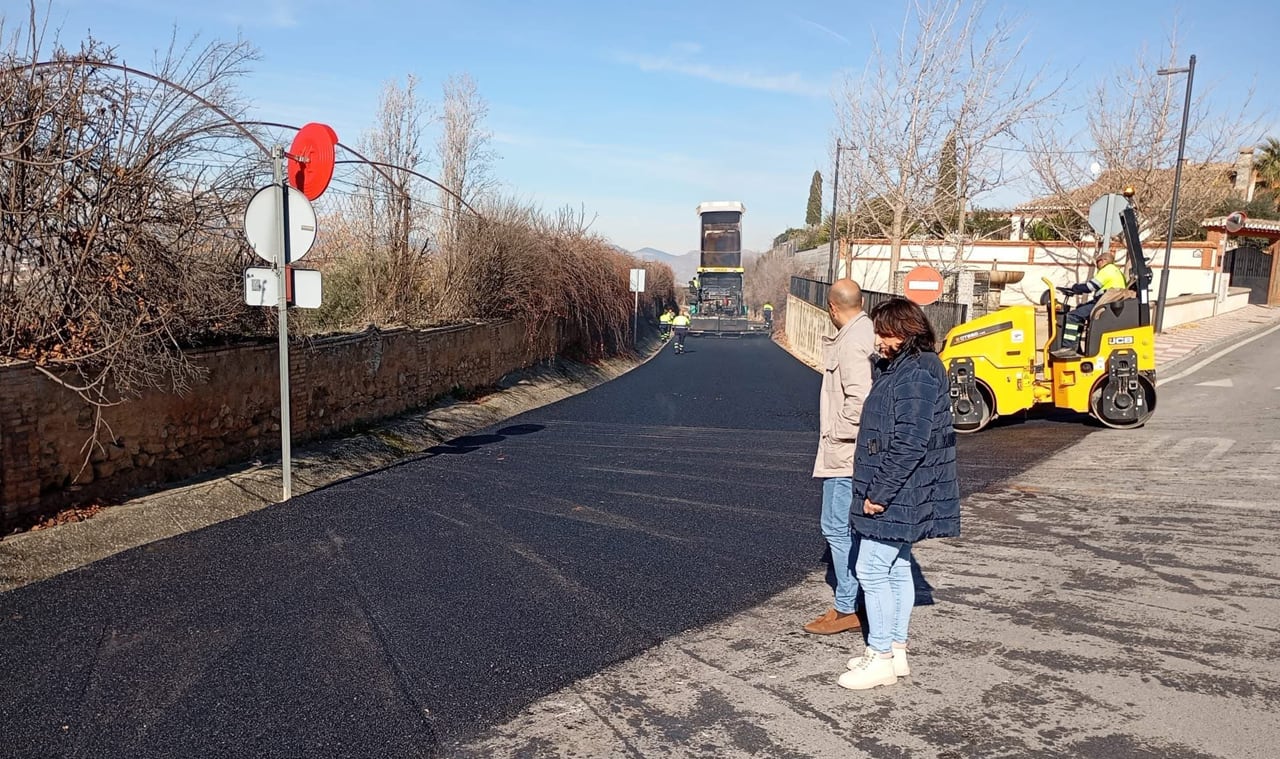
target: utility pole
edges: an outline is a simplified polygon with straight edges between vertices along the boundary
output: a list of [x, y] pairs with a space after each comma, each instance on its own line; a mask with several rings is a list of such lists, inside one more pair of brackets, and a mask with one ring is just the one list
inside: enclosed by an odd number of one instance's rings
[[1184, 67], [1159, 69], [1156, 73], [1161, 76], [1177, 75], [1183, 73], [1187, 74], [1184, 105], [1176, 164], [1174, 182], [1165, 252], [1157, 305], [1155, 328], [1156, 333], [1161, 333], [1170, 276], [1171, 252], [1174, 235], [1181, 176], [1183, 164], [1196, 58], [1194, 54], [1190, 56], [1188, 66]]
[[835, 153], [835, 163], [833, 181], [832, 204], [832, 216], [830, 236], [830, 251], [829, 256], [828, 283], [834, 283], [835, 279], [837, 212], [840, 160], [842, 145], [841, 141], [837, 137]]

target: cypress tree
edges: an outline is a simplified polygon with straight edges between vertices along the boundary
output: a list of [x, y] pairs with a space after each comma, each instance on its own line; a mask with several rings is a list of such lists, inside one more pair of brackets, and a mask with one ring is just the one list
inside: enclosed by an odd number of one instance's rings
[[820, 172], [815, 170], [811, 181], [806, 216], [806, 225], [813, 228], [822, 222], [822, 202], [823, 180]]

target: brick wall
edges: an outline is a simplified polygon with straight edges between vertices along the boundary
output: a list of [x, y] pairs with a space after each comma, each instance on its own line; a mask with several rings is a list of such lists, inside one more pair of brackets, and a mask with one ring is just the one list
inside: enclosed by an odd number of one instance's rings
[[[183, 395], [157, 392], [103, 412], [110, 430], [101, 436], [104, 446], [87, 451], [84, 446], [93, 428], [93, 412], [78, 397], [25, 363], [0, 366], [0, 528], [30, 514], [51, 510], [71, 502], [118, 498], [134, 488], [187, 478], [218, 466], [279, 453], [279, 382], [276, 343], [244, 345], [192, 353], [192, 357], [208, 374]], [[405, 329], [320, 339], [291, 349], [290, 381], [294, 441], [303, 441], [417, 408], [450, 391], [491, 385], [510, 372], [554, 355], [558, 347], [554, 324], [532, 337], [523, 324], [508, 322], [414, 330]]]

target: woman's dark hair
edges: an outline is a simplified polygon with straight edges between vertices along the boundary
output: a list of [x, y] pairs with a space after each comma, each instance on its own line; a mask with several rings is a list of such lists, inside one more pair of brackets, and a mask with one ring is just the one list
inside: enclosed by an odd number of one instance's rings
[[869, 313], [876, 334], [887, 337], [897, 337], [903, 340], [901, 351], [905, 353], [936, 352], [936, 339], [934, 331], [927, 317], [920, 306], [904, 298], [895, 297], [876, 305]]

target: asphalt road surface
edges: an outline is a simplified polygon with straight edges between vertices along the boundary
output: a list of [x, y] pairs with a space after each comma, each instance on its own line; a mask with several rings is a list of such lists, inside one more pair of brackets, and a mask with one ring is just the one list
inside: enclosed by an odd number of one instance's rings
[[[1232, 343], [1215, 354], [1162, 373], [1156, 416], [1140, 430], [1098, 430], [1040, 463], [965, 498], [963, 537], [924, 543], [917, 554], [929, 569], [939, 603], [912, 614], [911, 676], [893, 686], [855, 693], [840, 690], [835, 679], [863, 641], [859, 635], [807, 636], [798, 626], [831, 599], [819, 568], [805, 581], [723, 621], [689, 631], [534, 702], [506, 723], [449, 750], [452, 757], [718, 757], [865, 757], [869, 759], [1003, 757], [1022, 759], [1275, 759], [1280, 753], [1280, 488], [1280, 326]], [[986, 433], [965, 441], [964, 461], [981, 460]]]
[[[815, 440], [819, 377], [769, 341], [691, 339], [685, 355], [663, 354], [610, 384], [429, 451], [410, 463], [350, 480], [250, 515], [132, 550], [44, 582], [0, 594], [0, 754], [13, 757], [428, 756], [504, 721], [534, 700], [689, 629], [726, 618], [802, 580], [822, 563], [824, 544], [818, 530], [819, 485], [810, 477]], [[1083, 437], [1092, 426], [1034, 421], [999, 426], [961, 442], [962, 483], [967, 493], [983, 490]]]

